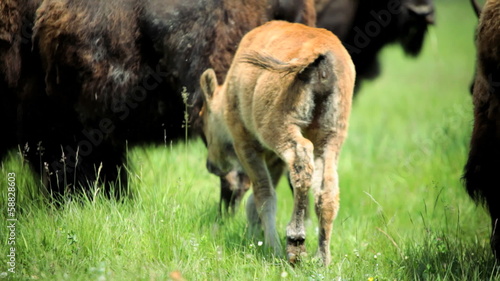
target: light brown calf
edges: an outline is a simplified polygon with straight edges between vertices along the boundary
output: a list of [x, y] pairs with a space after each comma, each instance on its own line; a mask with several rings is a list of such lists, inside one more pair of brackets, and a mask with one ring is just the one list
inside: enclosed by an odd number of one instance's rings
[[[266, 244], [272, 247], [276, 255], [280, 255], [282, 250], [275, 224], [276, 204], [275, 185], [285, 167], [289, 170], [294, 192], [294, 207], [292, 217], [286, 229], [287, 243], [287, 257], [293, 264], [305, 251], [305, 235], [304, 218], [308, 191], [312, 186], [315, 196], [315, 205], [320, 224], [319, 239], [319, 253], [325, 265], [330, 262], [330, 240], [332, 224], [339, 208], [339, 194], [337, 166], [341, 146], [346, 137], [355, 77], [354, 66], [349, 55], [336, 36], [324, 29], [312, 28], [304, 25], [278, 21], [273, 21], [254, 29], [243, 37], [223, 85], [219, 86], [213, 69], [204, 71], [200, 82], [205, 98], [205, 107], [203, 111], [204, 129], [208, 145], [207, 169], [214, 174], [223, 175], [240, 165], [252, 181], [254, 201], [264, 232]], [[274, 163], [278, 157], [284, 163], [280, 166]]]

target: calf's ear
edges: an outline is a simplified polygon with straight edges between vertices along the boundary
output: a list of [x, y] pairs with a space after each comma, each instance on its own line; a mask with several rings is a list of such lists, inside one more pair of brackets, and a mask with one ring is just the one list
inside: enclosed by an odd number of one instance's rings
[[212, 68], [208, 68], [201, 76], [200, 81], [200, 85], [204, 95], [204, 98], [205, 102], [209, 103], [213, 97], [214, 94], [218, 86], [218, 83], [217, 78], [215, 72]]

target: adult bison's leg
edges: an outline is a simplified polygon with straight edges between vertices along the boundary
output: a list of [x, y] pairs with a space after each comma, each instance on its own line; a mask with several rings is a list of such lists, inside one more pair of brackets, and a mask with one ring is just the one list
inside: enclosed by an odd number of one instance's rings
[[80, 128], [75, 117], [67, 107], [61, 106], [51, 100], [42, 92], [33, 92], [29, 91], [21, 100], [18, 107], [17, 125], [18, 125], [17, 131], [18, 141], [21, 146], [21, 151], [26, 159], [40, 176], [41, 181], [49, 193], [62, 195], [66, 188], [65, 183], [68, 179], [63, 171], [73, 171], [75, 168], [65, 164], [70, 161], [75, 161], [75, 155], [70, 153], [66, 148], [74, 142], [75, 134]]
[[102, 131], [92, 130], [82, 126], [71, 107], [63, 106], [43, 95], [38, 95], [25, 100], [20, 104], [18, 112], [18, 133], [22, 151], [26, 158], [40, 175], [43, 184], [49, 193], [56, 198], [76, 192], [89, 191], [91, 187], [104, 187], [108, 195], [114, 194], [120, 195], [122, 190], [115, 190], [111, 193], [111, 187], [120, 185], [126, 188], [126, 172], [121, 170], [124, 159], [124, 145], [112, 143]]
[[[104, 194], [108, 197], [117, 199], [121, 198], [128, 193], [128, 181], [127, 172], [124, 166], [126, 160], [125, 151], [126, 149], [124, 144], [114, 142], [104, 141], [101, 143], [94, 146], [92, 152], [86, 156], [81, 158], [83, 162], [88, 162], [84, 165], [82, 165], [81, 169], [76, 171], [82, 174], [81, 180], [78, 182], [79, 186], [78, 187], [86, 190], [89, 186], [92, 188], [98, 187], [103, 189]], [[86, 136], [83, 140], [87, 140]]]
[[127, 183], [127, 174], [124, 168], [124, 148], [115, 144], [107, 143], [103, 143], [94, 146], [85, 138], [80, 138], [76, 143], [56, 145], [60, 149], [49, 143], [43, 154], [47, 154], [43, 157], [50, 162], [45, 162], [42, 171], [47, 178], [46, 184], [52, 192], [56, 192], [55, 196], [77, 193], [85, 193], [89, 196], [93, 196], [97, 192], [103, 192], [108, 198], [119, 198], [126, 193]]

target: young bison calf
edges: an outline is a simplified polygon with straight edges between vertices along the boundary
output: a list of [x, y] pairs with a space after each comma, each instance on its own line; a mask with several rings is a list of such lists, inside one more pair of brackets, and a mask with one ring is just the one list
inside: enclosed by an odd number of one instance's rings
[[[324, 263], [330, 263], [330, 240], [332, 224], [339, 208], [339, 194], [337, 166], [341, 146], [346, 137], [355, 77], [354, 66], [348, 53], [336, 36], [329, 31], [281, 21], [273, 21], [252, 30], [242, 40], [229, 70], [224, 84], [219, 86], [214, 71], [210, 68], [202, 74], [200, 83], [204, 93], [205, 105], [203, 110], [204, 132], [207, 138], [208, 150], [207, 168], [210, 172], [222, 176], [240, 164], [252, 182], [254, 203], [264, 230], [265, 241], [278, 256], [282, 250], [275, 224], [276, 208], [276, 196], [274, 187], [284, 167], [289, 170], [294, 192], [294, 207], [291, 220], [287, 227], [287, 257], [293, 264], [305, 251], [305, 235], [304, 219], [308, 191], [312, 186], [315, 196], [315, 205], [320, 224], [319, 239], [319, 252]], [[282, 160], [280, 165], [275, 164], [277, 157]]]

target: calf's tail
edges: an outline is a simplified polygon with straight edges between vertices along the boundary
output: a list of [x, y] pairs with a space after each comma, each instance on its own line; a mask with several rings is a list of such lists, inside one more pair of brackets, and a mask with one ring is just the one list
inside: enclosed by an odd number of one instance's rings
[[241, 55], [240, 62], [247, 63], [259, 68], [274, 72], [281, 73], [285, 75], [295, 75], [297, 80], [308, 84], [313, 88], [314, 92], [321, 93], [330, 93], [335, 80], [334, 64], [334, 56], [329, 50], [328, 52], [312, 55], [306, 58], [294, 59], [288, 62], [284, 62], [273, 57], [256, 52], [251, 52]]

